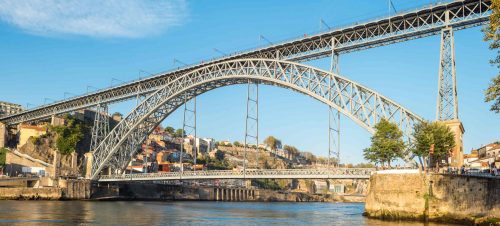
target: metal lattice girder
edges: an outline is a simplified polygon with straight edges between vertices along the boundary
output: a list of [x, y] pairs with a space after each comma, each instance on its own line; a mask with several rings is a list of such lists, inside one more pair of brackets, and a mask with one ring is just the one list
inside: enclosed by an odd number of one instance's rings
[[458, 105], [456, 80], [455, 61], [454, 45], [453, 30], [450, 28], [444, 28], [441, 33], [440, 58], [438, 86], [437, 109], [437, 120], [443, 121], [447, 120], [458, 119]]
[[369, 179], [371, 174], [377, 169], [371, 168], [337, 168], [333, 169], [250, 169], [246, 171], [240, 170], [218, 170], [202, 171], [168, 172], [133, 174], [111, 175], [103, 175], [99, 178], [99, 182], [137, 181], [150, 181], [173, 180], [180, 180], [178, 179], [189, 180], [218, 179], [303, 179]]
[[[311, 60], [331, 55], [332, 44], [331, 40], [338, 39], [337, 52], [344, 53], [381, 46], [437, 34], [446, 26], [450, 26], [457, 30], [480, 25], [487, 23], [490, 13], [491, 0], [465, 0], [431, 6], [416, 11], [401, 13], [390, 17], [357, 24], [350, 26], [331, 30], [318, 34], [291, 40], [261, 48], [235, 54], [179, 69], [163, 73], [150, 77], [107, 89], [42, 106], [19, 113], [0, 118], [1, 121], [7, 124], [13, 124], [47, 118], [54, 115], [92, 107], [101, 102], [106, 103], [121, 101], [135, 97], [137, 93], [148, 94], [189, 72], [215, 63], [244, 58], [258, 58], [281, 59], [300, 61]], [[449, 21], [445, 21], [448, 14]]]
[[[115, 127], [93, 153], [92, 179], [96, 179], [103, 168], [107, 167], [111, 159], [118, 155], [128, 155], [116, 152], [127, 150], [122, 148], [123, 144], [132, 137], [136, 140], [131, 143], [140, 144], [155, 127], [185, 101], [184, 96], [188, 100], [200, 94], [213, 89], [224, 86], [247, 83], [249, 79], [256, 82], [287, 88], [310, 96], [334, 108], [370, 132], [374, 133], [374, 126], [381, 118], [385, 118], [399, 126], [409, 140], [414, 124], [422, 119], [402, 106], [370, 89], [338, 75], [309, 66], [291, 62], [266, 59], [243, 59], [219, 63], [204, 67], [179, 77], [155, 92], [140, 104]], [[129, 163], [125, 161], [117, 164], [123, 166]]]
[[95, 149], [99, 144], [106, 136], [109, 131], [109, 123], [108, 106], [105, 104], [98, 104], [96, 107], [95, 111], [94, 122], [92, 129], [92, 134], [90, 148], [91, 151]]

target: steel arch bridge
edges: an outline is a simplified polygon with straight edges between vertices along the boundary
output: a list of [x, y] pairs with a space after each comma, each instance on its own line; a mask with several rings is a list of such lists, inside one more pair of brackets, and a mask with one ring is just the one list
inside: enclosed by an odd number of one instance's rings
[[334, 108], [371, 133], [375, 132], [373, 127], [381, 118], [385, 118], [399, 126], [406, 138], [410, 141], [412, 126], [423, 119], [397, 103], [366, 87], [341, 76], [306, 65], [286, 61], [266, 59], [241, 59], [223, 62], [203, 67], [180, 76], [165, 85], [152, 94], [134, 109], [107, 135], [93, 152], [91, 179], [98, 179], [100, 172], [106, 167], [115, 172], [122, 172], [139, 145], [144, 141], [149, 133], [170, 114], [184, 102], [198, 95], [216, 88], [230, 85], [247, 83], [248, 81], [283, 87], [310, 96]]

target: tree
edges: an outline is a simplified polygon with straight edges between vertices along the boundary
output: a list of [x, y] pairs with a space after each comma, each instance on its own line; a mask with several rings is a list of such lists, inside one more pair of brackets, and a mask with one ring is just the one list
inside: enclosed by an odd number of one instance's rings
[[275, 153], [273, 154], [277, 155], [276, 154], [277, 149], [281, 147], [281, 141], [273, 136], [269, 136], [264, 140], [264, 144], [265, 144], [271, 148]]
[[[490, 22], [488, 26], [483, 29], [485, 35], [484, 40], [490, 42], [489, 49], [494, 50], [500, 48], [500, 33], [498, 29], [500, 22], [500, 0], [493, 0], [491, 5], [492, 13], [489, 18]], [[490, 109], [490, 110], [499, 113], [500, 111], [500, 75], [498, 75], [492, 79], [492, 82], [486, 90], [485, 93], [485, 102], [494, 101]], [[500, 68], [500, 55], [497, 55], [495, 59], [490, 61], [490, 63], [497, 66], [497, 68]]]
[[431, 145], [434, 145], [434, 155], [433, 163], [443, 159], [447, 160], [447, 156], [452, 149], [455, 145], [455, 138], [453, 133], [448, 126], [441, 122], [430, 122], [424, 121], [414, 126], [413, 136], [415, 139], [415, 143], [412, 152], [419, 157], [420, 164], [423, 166], [422, 162], [422, 158], [425, 159], [429, 156]]
[[119, 112], [116, 112], [112, 114], [112, 117], [118, 117], [122, 118], [123, 116], [123, 114]]
[[234, 141], [233, 143], [235, 147], [239, 147], [243, 145], [237, 141]]
[[498, 75], [492, 79], [492, 83], [489, 86], [485, 92], [485, 102], [489, 102], [493, 101], [493, 103], [490, 109], [490, 111], [492, 111], [496, 113], [500, 113], [500, 75]]
[[295, 158], [294, 157], [299, 155], [300, 153], [300, 152], [296, 147], [287, 145], [284, 145], [283, 149], [287, 151], [291, 156], [291, 158]]
[[371, 146], [363, 151], [365, 159], [375, 163], [381, 163], [382, 166], [386, 162], [390, 168], [391, 167], [390, 162], [398, 158], [402, 157], [405, 146], [402, 137], [402, 132], [396, 124], [390, 122], [385, 119], [380, 119], [382, 120], [375, 125], [375, 134], [371, 138]]
[[165, 132], [169, 133], [170, 135], [174, 135], [175, 131], [175, 129], [173, 127], [169, 126], [168, 125], [165, 129]]
[[174, 134], [174, 137], [180, 137], [178, 138], [183, 137], [187, 134], [184, 133], [186, 132], [182, 130], [184, 129], [177, 129]]
[[75, 151], [78, 143], [84, 138], [85, 129], [82, 122], [68, 115], [65, 118], [67, 122], [67, 125], [49, 127], [49, 131], [57, 133], [56, 146], [59, 152], [63, 154], [69, 154]]
[[219, 161], [223, 161], [225, 157], [225, 153], [223, 151], [219, 150], [217, 150], [215, 154], [215, 158]]

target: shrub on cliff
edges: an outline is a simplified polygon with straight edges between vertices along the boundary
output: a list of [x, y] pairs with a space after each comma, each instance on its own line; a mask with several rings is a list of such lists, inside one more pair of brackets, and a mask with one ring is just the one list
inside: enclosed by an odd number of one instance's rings
[[56, 147], [60, 153], [65, 154], [69, 154], [75, 151], [78, 143], [83, 139], [85, 130], [83, 123], [67, 115], [65, 118], [67, 122], [66, 125], [56, 126], [49, 126], [49, 132], [57, 134]]
[[6, 157], [8, 150], [9, 149], [4, 148], [0, 148], [0, 167], [1, 169], [4, 165], [5, 166], [6, 161]]

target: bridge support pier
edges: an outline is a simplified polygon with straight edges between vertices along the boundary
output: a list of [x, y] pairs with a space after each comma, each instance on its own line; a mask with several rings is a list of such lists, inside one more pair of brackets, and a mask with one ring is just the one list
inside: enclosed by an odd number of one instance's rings
[[[340, 112], [329, 106], [328, 115], [329, 113], [329, 118], [328, 141], [328, 157], [327, 164], [329, 169], [331, 162], [331, 155], [333, 154], [337, 160], [338, 164], [340, 164]], [[339, 54], [336, 50], [336, 46], [338, 45], [338, 41], [334, 38], [332, 38], [332, 44], [331, 42], [332, 48], [331, 59], [330, 72], [334, 73], [338, 75], [340, 73], [339, 58]], [[334, 98], [332, 94], [332, 90], [334, 83], [333, 85], [330, 79], [329, 88], [329, 100], [333, 102]]]
[[0, 122], [0, 148], [4, 148], [7, 144], [8, 135], [7, 128], [5, 124]]
[[[456, 80], [455, 59], [454, 42], [453, 29], [450, 25], [441, 30], [440, 59], [439, 69], [437, 102], [436, 117], [438, 121], [443, 121], [451, 130], [455, 135], [455, 146], [451, 152], [451, 160], [450, 165], [453, 167], [461, 167], [463, 164], [463, 145], [462, 138], [465, 130], [458, 116], [458, 100]], [[446, 13], [446, 22], [449, 23], [449, 10]]]

